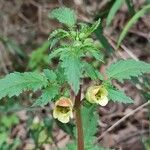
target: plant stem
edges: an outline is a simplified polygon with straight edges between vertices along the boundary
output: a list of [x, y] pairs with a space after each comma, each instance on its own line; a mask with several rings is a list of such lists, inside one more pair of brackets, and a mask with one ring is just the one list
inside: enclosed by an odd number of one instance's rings
[[77, 95], [76, 97], [75, 95], [75, 111], [76, 119], [77, 133], [77, 138], [78, 146], [78, 150], [84, 150], [84, 142], [83, 127], [82, 123], [81, 110], [81, 88], [80, 86], [80, 90], [78, 94]]
[[78, 146], [78, 150], [84, 150], [84, 143], [83, 130], [82, 124], [81, 111], [79, 107], [76, 111], [76, 120], [77, 132]]

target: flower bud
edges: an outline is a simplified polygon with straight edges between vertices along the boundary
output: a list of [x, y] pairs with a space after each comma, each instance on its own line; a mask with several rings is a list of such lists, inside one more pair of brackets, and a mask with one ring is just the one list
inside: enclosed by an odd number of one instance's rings
[[102, 86], [92, 86], [87, 89], [86, 98], [90, 103], [94, 103], [99, 104], [102, 106], [103, 106], [107, 105], [108, 101], [107, 95], [108, 97], [108, 92], [105, 87], [101, 85]]
[[64, 97], [61, 97], [57, 102], [56, 100], [55, 106], [53, 112], [53, 116], [54, 118], [59, 120], [60, 122], [65, 123], [69, 122], [70, 118], [74, 117], [73, 116], [73, 111], [72, 113], [73, 109], [73, 105], [72, 101], [68, 98]]

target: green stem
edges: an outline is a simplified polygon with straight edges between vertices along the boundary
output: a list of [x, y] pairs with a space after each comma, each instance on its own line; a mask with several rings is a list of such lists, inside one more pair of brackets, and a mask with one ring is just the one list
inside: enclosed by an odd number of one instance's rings
[[76, 119], [77, 133], [77, 138], [78, 146], [78, 150], [84, 150], [84, 140], [83, 127], [82, 123], [81, 110], [81, 87], [80, 90], [78, 94], [77, 95], [76, 97], [75, 95], [75, 111]]

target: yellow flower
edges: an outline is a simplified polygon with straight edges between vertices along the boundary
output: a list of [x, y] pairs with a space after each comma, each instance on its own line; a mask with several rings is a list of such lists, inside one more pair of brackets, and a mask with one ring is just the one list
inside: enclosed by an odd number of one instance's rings
[[63, 123], [65, 123], [69, 122], [70, 118], [74, 117], [73, 116], [73, 111], [72, 113], [73, 109], [73, 105], [72, 101], [68, 98], [64, 97], [61, 97], [55, 104], [55, 106], [53, 112], [53, 116], [56, 120], [57, 119]]
[[87, 89], [86, 98], [90, 103], [94, 103], [99, 104], [102, 106], [103, 106], [107, 105], [108, 101], [108, 97], [107, 99], [108, 93], [105, 87], [101, 85], [102, 86], [92, 86]]

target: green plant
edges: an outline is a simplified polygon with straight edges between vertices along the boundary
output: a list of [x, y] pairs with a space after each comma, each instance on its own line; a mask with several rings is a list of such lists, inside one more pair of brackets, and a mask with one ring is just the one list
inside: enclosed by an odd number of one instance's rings
[[[96, 113], [97, 104], [104, 106], [111, 100], [115, 102], [128, 103], [132, 103], [133, 101], [130, 97], [126, 96], [124, 92], [119, 90], [115, 87], [114, 87], [112, 82], [114, 79], [122, 82], [125, 80], [129, 80], [133, 77], [137, 77], [145, 73], [150, 73], [150, 64], [146, 63], [142, 61], [136, 61], [131, 59], [125, 60], [120, 60], [114, 63], [108, 67], [104, 74], [100, 73], [98, 69], [91, 63], [97, 59], [100, 65], [104, 63], [103, 54], [101, 50], [101, 43], [99, 43], [92, 38], [91, 37], [92, 33], [98, 29], [100, 25], [100, 19], [94, 23], [90, 26], [84, 23], [77, 23], [77, 19], [74, 11], [66, 7], [62, 7], [54, 10], [49, 14], [50, 18], [56, 19], [60, 22], [64, 24], [66, 29], [57, 29], [50, 34], [49, 39], [51, 44], [50, 46], [51, 52], [49, 55], [49, 60], [51, 63], [54, 57], [59, 59], [58, 63], [54, 65], [50, 68], [43, 69], [43, 72], [28, 72], [22, 73], [16, 72], [8, 74], [4, 78], [0, 80], [0, 99], [7, 97], [17, 96], [22, 92], [31, 90], [34, 91], [41, 90], [41, 95], [34, 103], [32, 107], [37, 106], [44, 106], [50, 102], [54, 102], [56, 101], [53, 113], [55, 118], [62, 122], [66, 123], [70, 121], [74, 112], [76, 120], [76, 124], [77, 128], [74, 129], [75, 141], [67, 146], [67, 150], [76, 149], [78, 146], [78, 150], [82, 150], [86, 149], [89, 150], [93, 150], [100, 149], [98, 145], [92, 144], [96, 138], [95, 136], [97, 123], [96, 122], [98, 117]], [[82, 91], [83, 87], [85, 84], [84, 79], [87, 78], [91, 81], [95, 81], [95, 84], [88, 87], [87, 91]], [[37, 51], [41, 54], [45, 49]], [[84, 94], [84, 98], [81, 97], [81, 94]], [[46, 42], [46, 47], [50, 43]], [[36, 128], [32, 128], [33, 131]]]
[[42, 121], [36, 116], [31, 122], [29, 125], [29, 127], [30, 125], [29, 132], [31, 136], [34, 141], [35, 145], [35, 148], [33, 149], [41, 149], [43, 144], [46, 143], [52, 143], [53, 139], [52, 138], [51, 132], [53, 123], [53, 120], [49, 119], [48, 117], [43, 119]]
[[1, 117], [0, 124], [1, 127], [0, 132], [0, 149], [7, 150], [11, 148], [13, 150], [14, 150], [19, 146], [21, 142], [19, 138], [17, 138], [17, 137], [13, 139], [13, 142], [10, 141], [12, 140], [10, 136], [11, 132], [11, 128], [17, 124], [19, 123], [19, 118], [15, 115], [14, 114], [12, 115], [0, 116]]
[[147, 5], [145, 6], [132, 17], [125, 26], [119, 37], [118, 41], [118, 45], [119, 47], [121, 43], [124, 38], [128, 32], [132, 25], [133, 25], [137, 22], [140, 17], [144, 16], [145, 13], [149, 11], [150, 11], [150, 5]]

